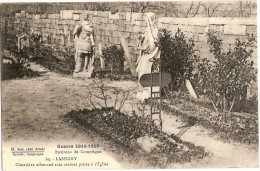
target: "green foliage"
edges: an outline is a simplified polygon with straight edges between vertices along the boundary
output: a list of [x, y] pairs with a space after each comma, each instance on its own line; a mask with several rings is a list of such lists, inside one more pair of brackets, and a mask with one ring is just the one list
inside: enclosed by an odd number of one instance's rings
[[227, 52], [223, 52], [222, 45], [222, 40], [213, 32], [209, 30], [207, 41], [210, 45], [210, 52], [214, 55], [215, 59], [212, 63], [206, 58], [201, 59], [200, 63], [198, 67], [199, 71], [199, 84], [198, 88], [199, 92], [204, 94], [211, 99], [212, 103], [217, 106], [223, 109], [225, 114], [226, 107], [230, 108], [229, 112], [231, 111], [234, 104], [239, 105], [241, 101], [245, 96], [246, 88], [250, 85], [251, 81], [256, 81], [256, 71], [253, 66], [253, 61], [251, 61], [253, 50], [249, 50], [247, 47], [251, 45], [255, 40], [254, 35], [248, 35], [248, 41], [242, 42], [238, 39], [236, 39], [235, 47]]
[[114, 70], [117, 73], [122, 73], [123, 71], [125, 57], [124, 59], [124, 51], [122, 47], [119, 48], [115, 45], [111, 45], [113, 46], [106, 47], [106, 48], [102, 50], [102, 56], [104, 59], [107, 66], [107, 64], [109, 65], [111, 69], [111, 73], [114, 73]]
[[172, 82], [171, 86], [172, 85], [171, 89], [176, 90], [180, 88], [184, 84], [186, 79], [190, 79], [193, 75], [192, 73], [194, 68], [193, 62], [197, 61], [197, 57], [194, 53], [194, 47], [195, 45], [192, 39], [188, 40], [186, 40], [185, 35], [181, 32], [180, 28], [175, 34], [174, 37], [171, 37], [171, 32], [166, 30], [167, 29], [163, 29], [161, 30], [160, 31], [160, 41], [161, 56], [162, 64], [164, 72], [167, 72], [171, 74]]

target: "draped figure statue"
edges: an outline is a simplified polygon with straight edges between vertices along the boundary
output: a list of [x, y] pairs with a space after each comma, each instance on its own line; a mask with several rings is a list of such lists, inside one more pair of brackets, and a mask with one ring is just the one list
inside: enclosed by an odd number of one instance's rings
[[[139, 38], [138, 48], [140, 51], [139, 57], [136, 64], [137, 66], [136, 70], [138, 77], [138, 82], [140, 82], [140, 79], [142, 75], [151, 73], [152, 63], [153, 65], [153, 59], [161, 58], [160, 57], [160, 52], [159, 47], [155, 44], [159, 39], [158, 32], [159, 32], [158, 28], [156, 24], [155, 15], [154, 13], [146, 13], [146, 19], [147, 25], [146, 29], [142, 32]], [[141, 87], [139, 92], [137, 93], [137, 97], [139, 100], [143, 100], [150, 97], [150, 88], [145, 88]], [[158, 86], [153, 88], [158, 89]]]
[[158, 28], [156, 24], [155, 18], [155, 14], [153, 13], [147, 13], [146, 16], [147, 27], [146, 28], [142, 33], [141, 38], [140, 36], [138, 47], [140, 51], [140, 54], [136, 64], [137, 64], [137, 68], [136, 69], [138, 76], [138, 80], [140, 80], [140, 77], [145, 74], [151, 73], [152, 59], [159, 58], [160, 58], [160, 52], [159, 47], [156, 46], [155, 43], [159, 38], [158, 35]]

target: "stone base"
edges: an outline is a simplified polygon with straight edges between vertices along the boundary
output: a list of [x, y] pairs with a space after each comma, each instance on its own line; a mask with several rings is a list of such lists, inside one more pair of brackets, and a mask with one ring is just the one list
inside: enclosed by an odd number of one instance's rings
[[91, 73], [86, 71], [82, 71], [82, 72], [75, 73], [75, 71], [73, 74], [73, 78], [91, 78]]

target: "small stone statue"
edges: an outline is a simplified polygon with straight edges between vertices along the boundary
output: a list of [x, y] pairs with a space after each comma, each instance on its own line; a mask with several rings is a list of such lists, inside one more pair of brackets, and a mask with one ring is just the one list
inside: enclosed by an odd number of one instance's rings
[[21, 51], [22, 50], [29, 45], [29, 38], [28, 40], [27, 35], [23, 34], [22, 35], [18, 37], [18, 42], [17, 47], [18, 45], [18, 51]]
[[74, 73], [73, 75], [76, 77], [80, 75], [78, 74], [81, 73], [85, 76], [83, 77], [89, 77], [93, 76], [94, 70], [93, 61], [94, 63], [94, 47], [95, 45], [93, 33], [93, 27], [89, 22], [89, 15], [84, 15], [83, 17], [83, 21], [76, 25], [73, 33], [75, 40], [75, 51], [76, 49], [75, 57], [75, 61], [76, 63]]

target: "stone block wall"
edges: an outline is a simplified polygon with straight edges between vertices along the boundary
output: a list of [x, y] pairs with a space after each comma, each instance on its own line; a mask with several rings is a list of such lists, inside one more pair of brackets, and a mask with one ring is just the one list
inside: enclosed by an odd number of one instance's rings
[[[91, 23], [93, 24], [97, 51], [98, 53], [100, 47], [115, 45], [120, 45], [120, 38], [125, 38], [130, 54], [132, 58], [131, 62], [136, 62], [139, 53], [137, 49], [138, 36], [138, 32], [142, 31], [146, 28], [145, 15], [144, 13], [121, 12], [113, 14], [110, 12], [75, 10], [64, 10], [57, 14], [28, 14], [24, 12], [17, 13], [14, 18], [10, 18], [6, 21], [1, 20], [1, 29], [3, 33], [5, 28], [7, 35], [19, 35], [26, 32], [29, 36], [31, 33], [43, 35], [42, 36], [44, 42], [55, 46], [62, 50], [66, 48], [72, 51], [74, 50], [74, 39], [72, 34], [75, 26], [82, 18], [83, 14], [89, 14]], [[167, 29], [174, 35], [178, 28], [182, 30], [187, 38], [192, 38], [195, 43], [195, 52], [201, 57], [206, 57], [213, 60], [213, 56], [209, 52], [209, 47], [206, 35], [209, 29], [218, 32], [223, 41], [223, 49], [227, 50], [234, 47], [235, 41], [238, 37], [242, 41], [247, 39], [247, 34], [253, 34], [257, 36], [257, 23], [256, 18], [184, 18], [162, 17], [158, 17], [158, 27]], [[257, 65], [257, 42], [248, 48], [253, 49], [253, 59], [256, 67]], [[11, 36], [1, 35], [8, 40], [3, 42], [7, 42], [16, 39]], [[100, 42], [103, 46], [98, 46]]]
[[[209, 18], [178, 18], [162, 17], [158, 19], [158, 24], [159, 28], [164, 28], [172, 32], [173, 37], [178, 28], [185, 34], [187, 38], [191, 38], [194, 40], [196, 53], [201, 57], [206, 57], [213, 60], [213, 56], [209, 52], [209, 46], [207, 43], [207, 34], [209, 29], [217, 32], [223, 41], [223, 50], [226, 51], [230, 48], [234, 48], [237, 37], [241, 41], [245, 41], [247, 38], [247, 34], [253, 34], [257, 37], [257, 18], [213, 18], [215, 17]], [[253, 60], [256, 68], [257, 66], [257, 43], [255, 43], [248, 48], [253, 50]]]
[[0, 16], [0, 27], [1, 33], [0, 31], [1, 42], [1, 46], [0, 51], [2, 48], [2, 50], [10, 47], [15, 44], [12, 43], [17, 39], [16, 35], [18, 34], [14, 28], [14, 23], [15, 19], [14, 17], [2, 18]]
[[23, 13], [16, 13], [15, 18], [14, 26], [16, 35], [22, 34], [23, 31], [29, 35], [32, 33], [42, 35], [42, 38], [45, 43], [54, 45], [62, 50], [66, 48], [72, 51], [74, 50], [74, 42], [73, 31], [75, 26], [82, 18], [83, 14], [89, 14], [90, 18], [90, 21], [93, 25], [96, 45], [95, 49], [99, 52], [99, 43], [101, 43], [103, 48], [107, 46], [116, 45], [120, 45], [120, 38], [125, 38], [130, 54], [132, 58], [132, 62], [136, 62], [139, 53], [137, 49], [138, 36], [138, 32], [142, 31], [146, 28], [145, 15], [142, 13], [121, 13], [111, 14], [110, 12], [88, 11], [65, 10], [60, 12], [60, 14], [39, 14], [39, 15]]

